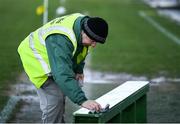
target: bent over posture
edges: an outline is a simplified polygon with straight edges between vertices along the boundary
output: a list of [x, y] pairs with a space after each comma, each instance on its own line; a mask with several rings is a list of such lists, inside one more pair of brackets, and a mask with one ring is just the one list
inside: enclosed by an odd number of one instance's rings
[[51, 123], [64, 122], [63, 115], [64, 117], [65, 97], [66, 96], [75, 103], [90, 110], [94, 109], [94, 110], [98, 111], [102, 108], [96, 101], [87, 99], [79, 84], [84, 79], [83, 70], [85, 63], [84, 61], [88, 52], [89, 47], [95, 47], [97, 42], [104, 44], [108, 33], [108, 26], [107, 22], [103, 19], [98, 17], [91, 17], [87, 16], [77, 13], [76, 13], [54, 19], [30, 34], [22, 41], [18, 48], [18, 52], [20, 56], [23, 66], [31, 82], [35, 85], [40, 101], [40, 107], [43, 113], [42, 115], [42, 119], [44, 123]]

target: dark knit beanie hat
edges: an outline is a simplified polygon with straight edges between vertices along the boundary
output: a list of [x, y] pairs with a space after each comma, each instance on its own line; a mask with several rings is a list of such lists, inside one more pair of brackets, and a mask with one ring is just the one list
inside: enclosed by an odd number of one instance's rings
[[88, 18], [88, 19], [84, 21], [82, 28], [84, 32], [85, 32], [87, 36], [91, 38], [91, 39], [96, 41], [97, 42], [104, 44], [107, 36], [108, 34], [108, 26], [107, 22], [103, 19], [98, 17], [92, 17]]

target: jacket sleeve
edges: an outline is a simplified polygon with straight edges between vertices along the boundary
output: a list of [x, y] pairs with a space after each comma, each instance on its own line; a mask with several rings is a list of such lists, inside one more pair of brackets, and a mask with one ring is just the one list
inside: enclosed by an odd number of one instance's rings
[[72, 44], [67, 37], [57, 34], [52, 34], [54, 35], [50, 35], [46, 40], [46, 46], [49, 60], [52, 74], [55, 81], [58, 85], [64, 94], [71, 99], [71, 101], [80, 105], [85, 101], [87, 100], [87, 99], [84, 93], [80, 87], [79, 87], [78, 83], [75, 79], [75, 74], [73, 70], [72, 54], [74, 49]]

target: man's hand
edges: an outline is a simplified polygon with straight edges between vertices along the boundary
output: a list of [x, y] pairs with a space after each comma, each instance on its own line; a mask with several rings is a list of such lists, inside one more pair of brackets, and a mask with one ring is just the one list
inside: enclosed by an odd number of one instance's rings
[[79, 83], [79, 86], [82, 87], [83, 87], [84, 83], [84, 74], [76, 74], [76, 79]]
[[83, 102], [81, 106], [90, 110], [94, 110], [98, 112], [102, 109], [101, 105], [95, 101], [93, 100], [88, 100], [84, 102], [84, 104]]

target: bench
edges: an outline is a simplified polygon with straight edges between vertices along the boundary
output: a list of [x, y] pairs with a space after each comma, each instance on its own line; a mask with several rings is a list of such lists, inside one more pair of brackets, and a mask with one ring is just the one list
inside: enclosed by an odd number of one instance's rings
[[104, 107], [108, 104], [110, 105], [108, 111], [104, 113], [97, 113], [93, 114], [89, 112], [91, 111], [85, 108], [82, 108], [78, 110], [73, 113], [74, 121], [74, 123], [127, 123], [125, 122], [132, 123], [134, 122], [137, 123], [147, 122], [146, 112], [147, 112], [146, 106], [147, 104], [147, 94], [146, 94], [149, 89], [149, 82], [147, 81], [128, 81], [112, 90], [100, 97], [95, 100], [96, 101], [101, 104], [102, 107]]

